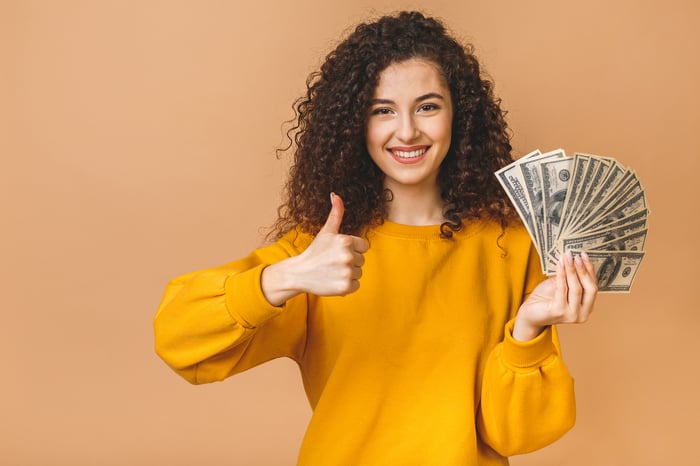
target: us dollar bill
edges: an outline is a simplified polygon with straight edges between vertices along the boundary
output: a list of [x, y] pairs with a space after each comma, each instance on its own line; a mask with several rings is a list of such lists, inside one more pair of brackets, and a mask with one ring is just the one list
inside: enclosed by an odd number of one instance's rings
[[[598, 283], [598, 292], [628, 293], [645, 254], [643, 251], [588, 251], [587, 253], [595, 269]], [[581, 251], [572, 251], [573, 256], [580, 255]]]
[[641, 219], [634, 222], [622, 225], [615, 228], [600, 230], [578, 236], [569, 237], [562, 239], [560, 249], [562, 252], [579, 250], [642, 250], [647, 229], [647, 223], [646, 219]]
[[587, 154], [581, 154], [577, 153], [573, 157], [581, 157], [586, 156], [589, 160], [585, 173], [581, 181], [580, 193], [577, 197], [576, 204], [574, 210], [571, 214], [570, 221], [570, 225], [574, 225], [571, 229], [575, 229], [578, 219], [585, 215], [585, 208], [589, 203], [592, 197], [601, 183], [611, 164], [610, 159]]
[[[616, 229], [622, 227], [626, 227], [631, 224], [638, 225], [642, 225], [640, 229], [646, 228], [648, 224], [647, 219], [649, 213], [648, 209], [642, 209], [642, 210], [627, 216], [622, 217], [597, 229], [590, 230], [589, 233], [596, 233], [602, 231], [606, 231], [612, 229]], [[643, 222], [639, 221], [643, 220]]]
[[598, 160], [587, 154], [582, 154], [578, 153], [573, 156], [578, 159], [585, 159], [587, 162], [585, 166], [585, 169], [579, 182], [576, 188], [576, 194], [575, 203], [572, 211], [570, 214], [571, 221], [577, 218], [579, 214], [579, 210], [583, 199], [586, 195], [591, 184], [592, 178], [599, 164]]
[[576, 254], [586, 251], [596, 267], [600, 292], [628, 292], [643, 257], [648, 228], [649, 210], [644, 189], [635, 172], [622, 166], [613, 158], [576, 152], [573, 157], [567, 157], [562, 149], [544, 153], [534, 151], [497, 172], [498, 178], [522, 219], [538, 251], [543, 272], [549, 275], [557, 273], [560, 256], [567, 251]]
[[537, 245], [532, 209], [530, 205], [525, 187], [525, 183], [522, 172], [519, 166], [523, 161], [531, 159], [542, 154], [538, 149], [529, 153], [523, 157], [497, 171], [495, 174], [522, 220], [533, 241], [533, 243]]
[[545, 162], [540, 165], [541, 172], [543, 205], [544, 217], [544, 251], [550, 251], [558, 234], [561, 223], [564, 204], [570, 183], [573, 159], [568, 157]]
[[631, 216], [646, 209], [648, 212], [645, 193], [640, 185], [630, 189], [611, 205], [607, 209], [603, 209], [596, 211], [596, 215], [590, 215], [586, 221], [584, 219], [585, 227], [590, 230], [601, 228], [621, 219]]
[[574, 217], [575, 208], [577, 196], [581, 191], [579, 188], [586, 171], [587, 166], [590, 160], [588, 156], [584, 154], [575, 154], [572, 163], [572, 179], [570, 183], [570, 188], [567, 193], [562, 214], [563, 220], [559, 230], [560, 234], [565, 231], [569, 231], [569, 225]]
[[544, 253], [546, 252], [544, 228], [544, 212], [542, 186], [539, 166], [546, 161], [562, 158], [566, 156], [563, 150], [559, 149], [554, 151], [548, 152], [523, 162], [520, 166], [525, 184], [526, 191], [530, 205], [532, 210], [537, 249], [540, 253], [542, 270], [546, 270], [546, 265], [544, 261]]
[[599, 206], [602, 200], [608, 197], [611, 193], [615, 191], [623, 178], [628, 171], [622, 167], [614, 160], [612, 164], [601, 183], [596, 189], [594, 193], [587, 197], [590, 198], [583, 207], [575, 218], [570, 221], [571, 227], [566, 229], [566, 231], [561, 231], [562, 235], [576, 230], [579, 225], [582, 218], [587, 218], [593, 209]]
[[584, 220], [603, 212], [611, 210], [615, 204], [622, 202], [626, 197], [630, 191], [636, 187], [639, 188], [640, 186], [635, 172], [631, 170], [627, 170], [623, 176], [611, 192], [600, 201], [584, 218]]
[[614, 250], [621, 251], [643, 251], [648, 229], [642, 229], [644, 230], [635, 231], [623, 236], [611, 239], [604, 243], [600, 244], [590, 250], [601, 251], [610, 251]]

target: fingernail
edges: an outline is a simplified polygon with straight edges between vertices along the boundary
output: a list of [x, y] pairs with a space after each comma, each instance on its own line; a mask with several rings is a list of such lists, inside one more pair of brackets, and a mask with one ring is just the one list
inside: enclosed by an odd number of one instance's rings
[[582, 261], [580, 255], [579, 257], [578, 255], [574, 257], [574, 262], [575, 260], [576, 265], [582, 265]]
[[568, 264], [573, 264], [573, 257], [571, 251], [566, 251], [565, 255], [565, 259]]
[[583, 259], [589, 259], [589, 258], [588, 254], [584, 251], [582, 251], [581, 255]]

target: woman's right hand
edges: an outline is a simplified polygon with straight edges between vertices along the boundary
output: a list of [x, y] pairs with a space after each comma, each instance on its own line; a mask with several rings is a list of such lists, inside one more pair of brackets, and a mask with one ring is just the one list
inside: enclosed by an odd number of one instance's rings
[[364, 238], [339, 233], [344, 213], [344, 203], [338, 195], [331, 194], [332, 207], [326, 222], [310, 245], [300, 255], [283, 260], [264, 269], [261, 279], [262, 291], [269, 303], [278, 307], [294, 296], [304, 292], [324, 296], [342, 296], [356, 291], [359, 287], [359, 280], [362, 274], [361, 268], [364, 263], [363, 255], [370, 247]]

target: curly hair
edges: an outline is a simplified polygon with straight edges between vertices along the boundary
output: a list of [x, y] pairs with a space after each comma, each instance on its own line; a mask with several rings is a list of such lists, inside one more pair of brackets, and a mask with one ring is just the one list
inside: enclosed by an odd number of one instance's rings
[[392, 64], [415, 58], [431, 61], [440, 67], [448, 85], [454, 108], [451, 145], [438, 173], [438, 184], [444, 204], [444, 222], [441, 226], [442, 236], [447, 238], [462, 228], [464, 220], [483, 217], [496, 217], [504, 228], [516, 215], [493, 173], [512, 161], [509, 131], [498, 99], [493, 94], [493, 82], [483, 75], [471, 45], [463, 45], [450, 36], [441, 22], [417, 12], [401, 12], [394, 16], [384, 16], [373, 22], [361, 24], [327, 56], [320, 69], [309, 76], [306, 83], [307, 91], [293, 106], [296, 116], [287, 132], [290, 144], [277, 154], [293, 150], [294, 157], [285, 189], [286, 199], [279, 209], [273, 232], [279, 237], [294, 226], [315, 235], [325, 222], [330, 209], [329, 193], [334, 192], [341, 196], [346, 206], [341, 232], [358, 235], [366, 228], [383, 222], [386, 217], [386, 205], [392, 196], [383, 186], [384, 175], [371, 159], [364, 141], [368, 110], [382, 71]]

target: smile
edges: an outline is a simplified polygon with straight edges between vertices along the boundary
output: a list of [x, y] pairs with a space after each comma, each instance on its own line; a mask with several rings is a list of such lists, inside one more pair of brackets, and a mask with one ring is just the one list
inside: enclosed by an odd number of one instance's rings
[[422, 159], [424, 155], [428, 150], [430, 146], [424, 146], [417, 148], [397, 148], [389, 149], [390, 153], [395, 160], [401, 163], [416, 163]]
[[418, 157], [424, 154], [427, 150], [427, 148], [424, 148], [410, 151], [392, 150], [392, 153], [397, 156], [401, 158], [413, 158]]

